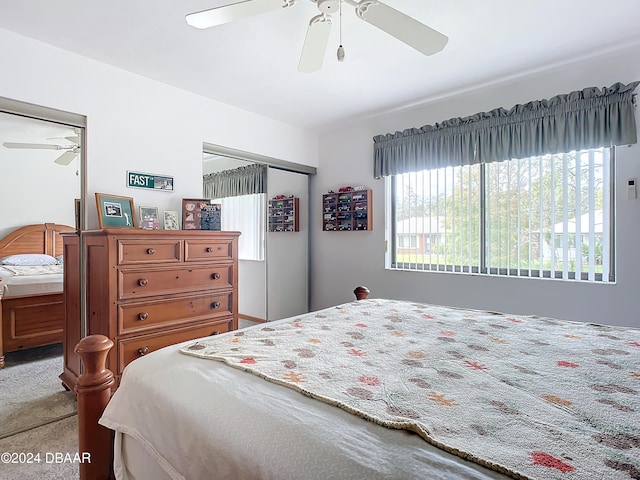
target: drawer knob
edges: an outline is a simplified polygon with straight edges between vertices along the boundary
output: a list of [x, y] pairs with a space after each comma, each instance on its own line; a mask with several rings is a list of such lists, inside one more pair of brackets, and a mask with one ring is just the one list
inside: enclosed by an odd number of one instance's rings
[[147, 254], [152, 255], [156, 252], [155, 251], [153, 248], [148, 248], [146, 251]]
[[211, 304], [211, 308], [214, 309], [219, 308], [221, 304], [219, 303], [221, 302], [216, 301], [212, 303]]
[[144, 278], [142, 278], [138, 280], [138, 285], [142, 287], [146, 286], [148, 283], [148, 279]]
[[220, 273], [216, 272], [211, 275], [211, 277], [213, 280], [217, 280], [220, 279]]
[[211, 253], [213, 252], [213, 248], [211, 247], [207, 247], [206, 250], [207, 253]]
[[142, 356], [146, 355], [149, 351], [149, 347], [147, 346], [146, 346], [139, 349], [138, 348], [138, 353], [141, 357]]
[[138, 320], [142, 320], [141, 321], [148, 319], [149, 315], [147, 312], [143, 312], [138, 314]]

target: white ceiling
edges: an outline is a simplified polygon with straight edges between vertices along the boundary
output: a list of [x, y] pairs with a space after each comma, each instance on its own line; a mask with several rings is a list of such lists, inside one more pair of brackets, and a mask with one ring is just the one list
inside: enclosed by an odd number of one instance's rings
[[427, 57], [356, 17], [352, 7], [343, 5], [343, 42], [347, 55], [343, 64], [336, 61], [335, 52], [339, 42], [339, 30], [336, 15], [324, 67], [319, 73], [303, 74], [296, 70], [309, 19], [319, 13], [313, 0], [300, 0], [292, 7], [205, 30], [199, 30], [186, 25], [185, 14], [235, 2], [231, 0], [114, 0], [98, 2], [82, 0], [21, 0], [0, 2], [0, 27], [41, 41], [279, 121], [316, 130], [323, 130], [354, 118], [420, 102], [509, 77], [516, 76], [615, 48], [640, 42], [640, 6], [637, 0], [427, 0], [384, 0], [386, 4], [413, 17], [448, 36], [450, 41], [441, 53]]

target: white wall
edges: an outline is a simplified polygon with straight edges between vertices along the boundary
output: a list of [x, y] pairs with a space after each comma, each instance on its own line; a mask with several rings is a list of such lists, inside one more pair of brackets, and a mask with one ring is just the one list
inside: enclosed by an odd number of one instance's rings
[[[397, 298], [523, 314], [533, 314], [600, 323], [640, 326], [640, 315], [635, 301], [640, 285], [640, 200], [627, 200], [625, 186], [627, 178], [640, 178], [640, 145], [618, 148], [616, 180], [617, 272], [615, 284], [593, 284], [554, 280], [501, 278], [476, 275], [388, 271], [384, 267], [384, 181], [373, 179], [373, 136], [465, 116], [499, 107], [509, 108], [515, 105], [593, 86], [604, 87], [617, 82], [629, 83], [640, 79], [640, 44], [601, 57], [531, 74], [499, 84], [491, 85], [369, 119], [320, 135], [320, 168], [316, 177], [312, 178], [311, 199], [311, 309], [317, 309], [354, 299], [351, 290], [362, 283], [371, 289], [373, 297]], [[346, 185], [364, 185], [373, 189], [374, 203], [374, 231], [341, 233], [321, 231], [321, 193]]]
[[[87, 115], [87, 198], [88, 228], [97, 228], [94, 192], [100, 192], [133, 197], [135, 205], [159, 206], [159, 210], [180, 210], [182, 198], [199, 198], [202, 194], [202, 147], [204, 142], [317, 167], [317, 137], [309, 132], [244, 111], [65, 51], [0, 28], [0, 96], [80, 114]], [[174, 177], [174, 193], [126, 188], [126, 170], [169, 175]]]

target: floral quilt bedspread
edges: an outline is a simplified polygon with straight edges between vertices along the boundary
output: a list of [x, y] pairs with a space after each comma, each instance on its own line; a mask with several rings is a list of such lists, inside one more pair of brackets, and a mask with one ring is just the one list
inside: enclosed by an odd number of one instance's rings
[[516, 478], [547, 479], [640, 479], [640, 329], [578, 323], [539, 317], [510, 315], [380, 299], [360, 301], [203, 340], [181, 349], [182, 353], [222, 361], [331, 404], [385, 426], [413, 431], [440, 448]]

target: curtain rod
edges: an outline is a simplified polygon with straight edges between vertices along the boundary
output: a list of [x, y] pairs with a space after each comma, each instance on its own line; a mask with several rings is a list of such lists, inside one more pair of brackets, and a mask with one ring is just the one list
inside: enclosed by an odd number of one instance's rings
[[251, 162], [265, 164], [271, 167], [294, 172], [313, 175], [317, 174], [317, 168], [274, 158], [218, 145], [207, 143], [203, 144], [203, 152], [206, 153], [230, 157]]

